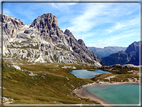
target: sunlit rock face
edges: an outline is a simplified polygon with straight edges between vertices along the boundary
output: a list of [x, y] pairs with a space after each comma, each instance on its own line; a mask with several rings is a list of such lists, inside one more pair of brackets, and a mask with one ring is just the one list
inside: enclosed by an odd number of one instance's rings
[[53, 15], [50, 13], [47, 14], [44, 14], [38, 17], [29, 25], [24, 24], [23, 22], [17, 19], [10, 16], [4, 15], [2, 15], [2, 19], [1, 21], [3, 24], [3, 35], [4, 39], [3, 44], [3, 53], [4, 57], [10, 57], [17, 58], [20, 60], [25, 60], [29, 62], [39, 62], [44, 63], [48, 62], [53, 63], [73, 63], [86, 64], [91, 63], [97, 66], [102, 66], [103, 62], [91, 51], [89, 51], [85, 44], [83, 40], [79, 39], [78, 41], [73, 34], [67, 28], [64, 32], [58, 27], [57, 17]]
[[20, 31], [23, 26], [24, 25], [25, 25], [19, 18], [19, 20], [13, 17], [5, 15], [1, 15], [0, 13], [1, 20], [0, 21], [3, 22], [3, 32], [5, 35], [9, 35], [11, 37], [15, 37], [18, 31]]

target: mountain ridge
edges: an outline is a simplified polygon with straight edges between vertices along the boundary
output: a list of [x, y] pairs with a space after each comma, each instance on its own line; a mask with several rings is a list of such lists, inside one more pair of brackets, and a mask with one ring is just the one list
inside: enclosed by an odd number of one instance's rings
[[88, 47], [89, 50], [92, 51], [100, 58], [106, 57], [113, 53], [115, 53], [119, 51], [124, 50], [127, 48], [125, 47], [112, 46], [108, 46], [108, 47], [101, 48], [93, 47]]
[[[99, 57], [98, 57], [91, 51], [89, 51], [85, 44], [83, 40], [80, 39], [76, 40], [76, 39], [72, 33], [67, 29], [63, 32], [58, 26], [57, 17], [53, 15], [51, 13], [45, 14], [44, 14], [38, 17], [29, 25], [24, 24], [21, 20], [17, 21], [16, 17], [15, 20], [11, 19], [12, 18], [6, 15], [2, 15], [2, 19], [1, 22], [3, 22], [3, 38], [4, 36], [3, 45], [3, 56], [6, 57], [11, 57], [16, 58], [20, 60], [25, 60], [29, 62], [36, 62], [47, 63], [45, 62], [54, 63], [72, 63], [87, 64], [87, 63], [96, 65], [97, 66], [101, 66], [104, 64]], [[11, 31], [8, 34], [7, 31]], [[15, 32], [14, 36], [13, 32]]]
[[137, 41], [134, 42], [127, 47], [125, 51], [120, 51], [116, 53], [110, 55], [110, 56], [102, 58], [103, 62], [108, 65], [119, 64], [123, 65], [124, 64], [132, 64], [137, 65], [141, 64], [139, 63], [140, 61], [138, 60], [140, 60], [142, 61], [142, 59], [140, 59], [139, 53], [139, 49], [140, 49], [141, 51], [142, 49], [141, 50], [140, 48], [142, 48], [142, 41], [136, 42]]

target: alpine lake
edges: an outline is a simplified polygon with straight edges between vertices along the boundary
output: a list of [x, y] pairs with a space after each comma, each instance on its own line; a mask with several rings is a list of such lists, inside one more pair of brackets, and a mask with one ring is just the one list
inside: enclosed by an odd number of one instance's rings
[[[140, 102], [140, 85], [136, 84], [94, 84], [92, 85], [87, 87], [87, 91], [93, 95], [97, 96], [97, 97], [102, 99], [112, 104], [139, 104]], [[88, 78], [92, 78], [100, 74], [107, 73], [111, 73], [109, 72], [98, 69], [92, 69], [91, 71], [85, 70], [78, 70], [66, 71], [74, 75], [78, 78], [84, 78], [82, 79]]]

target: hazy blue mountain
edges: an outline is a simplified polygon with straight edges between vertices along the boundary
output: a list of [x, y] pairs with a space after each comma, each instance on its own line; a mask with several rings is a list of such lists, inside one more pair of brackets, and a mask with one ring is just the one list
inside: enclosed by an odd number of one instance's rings
[[[116, 53], [110, 55], [110, 56], [103, 58], [102, 59], [103, 62], [108, 65], [119, 64], [123, 65], [124, 64], [130, 64], [139, 65], [140, 64], [139, 61], [140, 56], [139, 55], [139, 49], [142, 41], [138, 41], [140, 42], [134, 42], [128, 46], [126, 50], [124, 51], [120, 51]], [[142, 61], [142, 58], [141, 59]]]
[[126, 48], [127, 47], [120, 47], [114, 46], [110, 46], [108, 47], [101, 48], [93, 47], [88, 47], [88, 49], [92, 51], [100, 58], [106, 57], [112, 54], [123, 50], [124, 52]]

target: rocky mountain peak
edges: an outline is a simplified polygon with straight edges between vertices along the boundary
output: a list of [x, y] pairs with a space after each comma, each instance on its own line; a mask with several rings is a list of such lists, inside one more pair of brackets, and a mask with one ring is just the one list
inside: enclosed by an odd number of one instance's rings
[[17, 25], [21, 25], [19, 24], [24, 25], [26, 25], [19, 19], [15, 18], [11, 16], [6, 15], [2, 14], [4, 15], [0, 14], [0, 22], [7, 23], [7, 22], [11, 22], [15, 25], [16, 24]]
[[85, 44], [83, 40], [82, 39], [78, 39], [78, 43], [81, 45], [84, 45], [85, 47]]
[[[77, 41], [73, 34], [67, 28], [64, 33], [58, 26], [57, 19], [58, 18], [50, 13], [46, 14], [44, 14], [38, 17], [33, 21], [31, 25], [24, 25], [20, 31], [15, 33], [16, 36], [13, 38], [8, 38], [7, 33], [3, 35], [6, 37], [7, 35], [7, 39], [5, 39], [3, 48], [4, 50], [3, 56], [5, 57], [9, 57], [16, 58], [21, 60], [25, 60], [29, 62], [36, 62], [47, 63], [45, 62], [52, 63], [69, 63], [88, 64], [93, 64], [99, 67], [103, 65], [103, 63], [100, 58], [97, 57], [93, 52], [89, 51], [84, 42], [80, 39]], [[4, 26], [10, 23], [7, 21], [2, 25]], [[14, 29], [14, 26], [11, 26], [11, 29]], [[8, 30], [6, 26], [4, 30]]]
[[67, 29], [64, 31], [64, 35], [65, 34], [70, 37], [74, 37], [72, 33], [72, 31], [71, 33], [69, 29]]
[[46, 13], [48, 14], [44, 14], [38, 17], [34, 20], [30, 26], [31, 27], [36, 27], [38, 29], [49, 29], [49, 30], [53, 27], [57, 27], [58, 26], [57, 17], [53, 15], [51, 14], [53, 13]]
[[0, 13], [0, 18], [1, 16], [0, 21], [1, 22], [3, 23], [3, 33], [9, 36], [9, 37], [13, 37], [16, 36], [17, 32], [19, 32], [21, 29], [23, 25], [26, 25], [19, 19], [15, 18], [11, 16], [5, 15], [1, 15]]
[[139, 48], [140, 42], [133, 42], [133, 43], [129, 45], [125, 52], [128, 53], [132, 52], [133, 51], [139, 51]]

